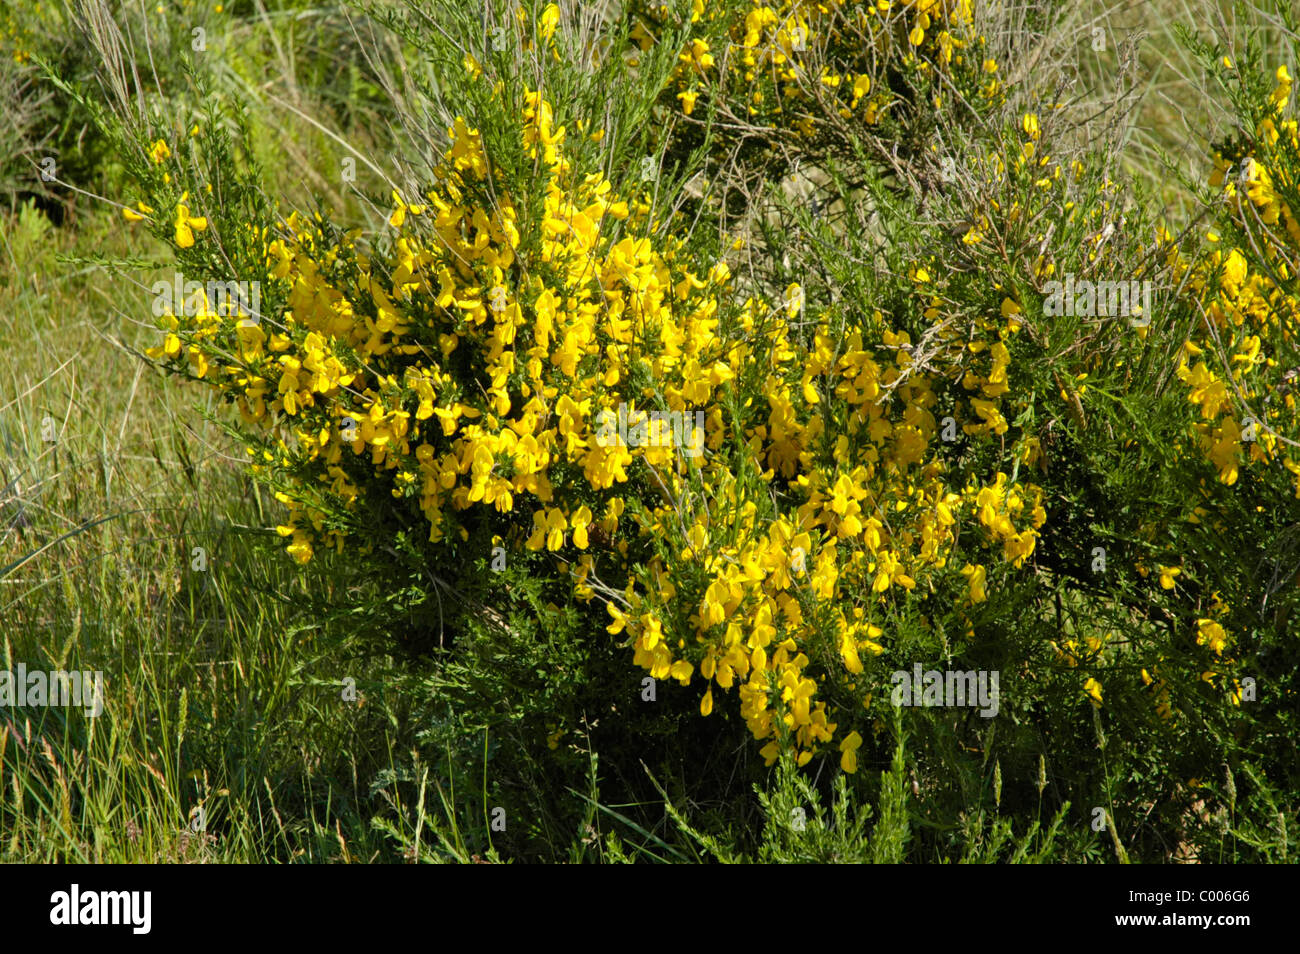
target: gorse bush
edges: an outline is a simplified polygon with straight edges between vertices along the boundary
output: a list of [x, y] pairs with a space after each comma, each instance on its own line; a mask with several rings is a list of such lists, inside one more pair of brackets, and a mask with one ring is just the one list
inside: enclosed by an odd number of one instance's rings
[[[431, 567], [483, 550], [488, 534], [503, 563], [518, 549], [562, 553], [580, 600], [604, 597], [614, 635], [626, 631], [637, 663], [655, 679], [703, 677], [700, 713], [713, 710], [713, 684], [741, 695], [741, 713], [773, 762], [778, 721], [792, 731], [801, 765], [835, 735], [812, 673], [846, 673], [851, 694], [865, 653], [883, 653], [876, 613], [896, 587], [907, 592], [949, 564], [963, 517], [996, 556], [1023, 567], [1045, 518], [1036, 487], [1009, 482], [1005, 473], [950, 489], [939, 447], [932, 374], [915, 374], [910, 336], [892, 330], [881, 312], [853, 325], [842, 315], [789, 328], [804, 311], [798, 284], [776, 308], [754, 299], [720, 308], [719, 298], [733, 298], [726, 261], [695, 268], [678, 241], [653, 235], [646, 196], [619, 199], [606, 179], [572, 168], [552, 105], [531, 91], [520, 119], [519, 150], [548, 173], [529, 192], [546, 198], [520, 210], [476, 131], [458, 118], [435, 188], [408, 201], [395, 192], [390, 237], [376, 254], [365, 254], [326, 223], [285, 222], [291, 237], [266, 243], [266, 322], [245, 314], [218, 315], [205, 299], [190, 316], [168, 316], [169, 334], [152, 355], [223, 390], [250, 425], [268, 424], [272, 436], [253, 446], [254, 468], [266, 472], [291, 514], [279, 531], [304, 563], [319, 546], [374, 548], [374, 527], [427, 524]], [[989, 345], [987, 374], [966, 373], [974, 437], [1006, 433], [997, 400], [1005, 393], [1009, 353], [1000, 340]], [[168, 224], [182, 249], [206, 242], [207, 218], [194, 216], [183, 191]], [[928, 357], [952, 378], [968, 348], [939, 334]], [[967, 562], [955, 602], [983, 600], [986, 568]], [[861, 736], [851, 725], [841, 733], [842, 765], [853, 772]], [[159, 139], [150, 156], [163, 166], [172, 150]]]
[[698, 123], [727, 130], [718, 137], [724, 149], [749, 137], [762, 138], [769, 148], [797, 144], [802, 153], [816, 152], [825, 145], [822, 130], [845, 121], [874, 126], [896, 110], [917, 106], [906, 79], [942, 75], [955, 91], [977, 101], [998, 98], [997, 61], [979, 55], [988, 41], [974, 30], [974, 6], [966, 1], [912, 0], [900, 3], [807, 3], [714, 5], [692, 3], [688, 14], [665, 4], [635, 4], [627, 15], [632, 22], [633, 66], [639, 61], [634, 52], [650, 50], [666, 28], [690, 22], [693, 38], [681, 52], [663, 103], [678, 108], [685, 118], [700, 112]]
[[[1276, 85], [1267, 95], [1253, 78], [1244, 97], [1243, 114], [1254, 120], [1254, 137], [1217, 148], [1210, 186], [1224, 190], [1218, 213], [1223, 228], [1206, 236], [1215, 247], [1201, 262], [1175, 264], [1179, 278], [1185, 276], [1195, 295], [1202, 322], [1184, 347], [1186, 354], [1177, 374], [1189, 389], [1188, 400], [1198, 405], [1202, 421], [1196, 425], [1201, 447], [1218, 470], [1218, 481], [1230, 486], [1236, 483], [1242, 458], [1263, 468], [1279, 464], [1296, 477], [1295, 488], [1300, 494], [1300, 464], [1297, 460], [1295, 381], [1297, 377], [1296, 302], [1290, 291], [1295, 282], [1293, 254], [1300, 243], [1300, 224], [1292, 211], [1299, 140], [1296, 121], [1285, 117], [1293, 82], [1286, 65], [1276, 68]], [[1218, 64], [1225, 73], [1235, 72], [1231, 59], [1225, 55]]]
[[[558, 832], [585, 831], [599, 810], [670, 858], [665, 811], [680, 843], [714, 858], [920, 860], [1065, 856], [1271, 858], [1288, 852], [1297, 778], [1294, 730], [1298, 447], [1295, 273], [1297, 137], [1286, 66], [1266, 89], [1257, 55], [1235, 65], [1210, 43], [1188, 37], [1255, 134], [1217, 149], [1209, 235], [1174, 234], [1116, 168], [1118, 126], [1089, 142], [1079, 106], [1007, 76], [1013, 27], [1045, 43], [1065, 9], [1047, 4], [1029, 25], [962, 1], [901, 3], [637, 4], [591, 12], [533, 3], [484, 19], [448, 9], [444, 30], [387, 8], [368, 11], [428, 67], [391, 95], [406, 154], [369, 176], [370, 223], [321, 208], [284, 211], [246, 143], [250, 131], [229, 103], [173, 129], [129, 112], [97, 112], [135, 182], [122, 214], [171, 246], [184, 279], [255, 284], [256, 296], [209, 283], [177, 299], [162, 281], [155, 363], [211, 387], [229, 405], [253, 475], [275, 489], [287, 554], [369, 580], [372, 603], [343, 610], [381, 640], [429, 657], [417, 703], [445, 772], [482, 759], [482, 790], [522, 807], [526, 831], [452, 849], [546, 855]], [[956, 704], [928, 672], [971, 678]], [[763, 760], [722, 763], [747, 737]], [[789, 174], [804, 166], [808, 199], [790, 198]], [[743, 809], [712, 804], [741, 780]], [[1233, 793], [1216, 813], [1209, 777]], [[447, 799], [450, 821], [476, 811]], [[511, 741], [489, 751], [480, 728]]]
[[[877, 165], [919, 162], [933, 128], [932, 105], [955, 98], [973, 115], [984, 112], [1004, 98], [996, 60], [987, 54], [988, 39], [978, 31], [972, 4], [937, 2], [879, 3], [691, 5], [684, 10], [661, 4], [632, 4], [624, 17], [631, 23], [629, 63], [639, 67], [642, 56], [664, 43], [665, 36], [686, 35], [671, 76], [657, 98], [664, 126], [660, 149], [669, 163], [697, 156], [699, 177], [713, 179], [720, 227], [744, 230], [731, 220], [750, 215], [763, 203], [760, 184], [799, 174], [826, 175], [829, 162], [870, 151]], [[694, 195], [688, 190], [684, 207], [691, 209]], [[867, 129], [880, 134], [860, 136]]]

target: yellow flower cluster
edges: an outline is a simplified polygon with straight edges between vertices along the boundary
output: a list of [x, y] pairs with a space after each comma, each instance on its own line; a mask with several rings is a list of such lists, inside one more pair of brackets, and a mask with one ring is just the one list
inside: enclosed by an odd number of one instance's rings
[[[913, 340], [879, 313], [851, 318], [829, 312], [796, 324], [802, 290], [792, 286], [777, 305], [754, 297], [736, 303], [725, 261], [699, 271], [675, 240], [656, 236], [646, 205], [619, 199], [604, 176], [575, 174], [550, 105], [532, 92], [521, 117], [521, 145], [545, 169], [545, 188], [531, 206], [505, 189], [477, 131], [457, 119], [434, 187], [418, 198], [394, 194], [389, 245], [369, 252], [322, 221], [289, 217], [282, 235], [262, 235], [269, 285], [262, 320], [209, 312], [166, 317], [166, 341], [153, 354], [222, 390], [268, 438], [249, 452], [277, 481], [291, 516], [278, 529], [299, 561], [354, 536], [365, 546], [365, 528], [342, 517], [373, 497], [410, 500], [427, 523], [430, 544], [468, 536], [464, 516], [500, 515], [504, 543], [564, 559], [580, 600], [604, 599], [613, 623], [651, 677], [704, 682], [699, 711], [712, 713], [715, 689], [738, 691], [741, 714], [770, 762], [788, 738], [801, 765], [836, 738], [837, 723], [818, 691], [828, 679], [865, 701], [863, 658], [885, 652], [888, 602], [919, 587], [947, 586], [960, 607], [984, 601], [991, 562], [1024, 567], [1046, 518], [1041, 489], [1001, 474], [952, 487], [935, 408], [956, 382], [963, 432], [977, 441], [1004, 434], [1014, 308], [983, 320], [986, 342], [941, 333], [929, 372], [917, 364]], [[841, 765], [852, 772], [862, 736], [854, 730], [840, 740]], [[917, 267], [913, 276], [936, 318], [941, 300], [927, 291], [929, 272]], [[952, 563], [963, 523], [963, 555], [987, 547], [987, 561]], [[703, 425], [694, 444], [664, 418]], [[201, 229], [181, 202], [176, 228]]]
[[[638, 661], [654, 676], [690, 682], [696, 661], [707, 686], [700, 711], [713, 709], [713, 683], [724, 691], [738, 685], [742, 714], [770, 764], [780, 751], [779, 737], [788, 732], [804, 765], [837, 730], [817, 692], [823, 680], [842, 682], [864, 702], [867, 694], [853, 679], [864, 671], [862, 656], [883, 654], [889, 637], [881, 624], [889, 600], [932, 582], [954, 554], [960, 522], [966, 521], [1003, 561], [1020, 568], [1031, 555], [1046, 517], [1040, 488], [1013, 483], [1001, 472], [989, 484], [950, 488], [934, 414], [940, 380], [962, 361], [963, 341], [947, 342], [943, 376], [916, 371], [909, 335], [891, 330], [878, 311], [865, 328], [833, 327], [829, 315], [818, 321], [808, 350], [791, 341], [785, 313], [769, 313], [751, 299], [741, 326], [765, 329], [772, 348], [762, 366], [767, 413], [746, 417], [747, 452], [768, 490], [745, 494], [746, 483], [706, 464], [704, 487], [670, 483], [670, 501], [654, 510], [648, 530], [658, 539], [672, 541], [650, 565], [641, 590], [629, 585], [619, 605], [610, 603], [611, 633], [630, 632]], [[1009, 353], [1000, 337], [992, 346], [989, 375], [966, 371], [962, 384], [971, 395], [968, 435], [988, 434], [1005, 388]], [[961, 570], [968, 605], [985, 600], [986, 566], [967, 562]], [[790, 502], [781, 514], [764, 505], [777, 488]], [[1002, 337], [1013, 333], [1014, 322], [987, 322]], [[849, 772], [855, 764], [849, 748], [842, 763]]]
[[[1294, 280], [1296, 251], [1300, 250], [1300, 223], [1284, 196], [1295, 190], [1294, 171], [1300, 167], [1300, 134], [1295, 120], [1283, 118], [1291, 95], [1292, 79], [1285, 65], [1275, 71], [1275, 86], [1263, 107], [1252, 144], [1214, 154], [1209, 185], [1216, 190], [1238, 237], [1235, 246], [1214, 229], [1208, 233], [1208, 252], [1188, 260], [1164, 232], [1173, 281], [1201, 315], [1179, 351], [1176, 373], [1198, 415], [1190, 434], [1224, 486], [1236, 485], [1244, 467], [1282, 467], [1300, 499], [1300, 432], [1295, 391], [1300, 368], [1294, 367], [1300, 319], [1300, 302], [1286, 289]], [[1236, 661], [1225, 654], [1231, 637], [1219, 619], [1230, 609], [1216, 592], [1209, 607], [1213, 615], [1195, 620], [1195, 640], [1228, 668]], [[1142, 681], [1154, 691], [1158, 714], [1167, 719], [1172, 717], [1168, 686], [1156, 668], [1142, 671]], [[1161, 589], [1176, 590], [1185, 568], [1160, 565], [1158, 570]], [[1193, 507], [1187, 519], [1196, 524], [1213, 512], [1209, 505]], [[1228, 687], [1232, 703], [1240, 705], [1242, 686], [1234, 679]], [[1217, 667], [1201, 674], [1211, 684], [1220, 674]], [[1150, 571], [1139, 565], [1143, 577]]]
[[[1294, 169], [1300, 166], [1300, 141], [1296, 121], [1282, 118], [1291, 94], [1292, 80], [1285, 66], [1276, 70], [1276, 85], [1256, 132], [1259, 155], [1214, 156], [1215, 167], [1209, 185], [1222, 189], [1222, 199], [1229, 213], [1247, 235], [1242, 248], [1224, 248], [1220, 234], [1210, 231], [1211, 252], [1192, 264], [1171, 251], [1176, 280], [1186, 280], [1202, 311], [1202, 320], [1184, 345], [1178, 373], [1202, 419], [1194, 428], [1201, 448], [1225, 485], [1236, 483], [1242, 463], [1280, 464], [1295, 476], [1296, 495], [1300, 498], [1300, 454], [1296, 454], [1297, 427], [1296, 376], [1300, 368], [1290, 367], [1300, 330], [1300, 302], [1283, 288], [1294, 281], [1295, 257], [1300, 248], [1300, 221], [1282, 195], [1295, 193]], [[1266, 261], [1252, 267], [1257, 255]]]
[[[778, 3], [751, 0], [749, 9], [736, 16], [732, 9], [693, 0], [689, 22], [711, 24], [721, 17], [732, 17], [720, 39], [695, 38], [682, 50], [670, 85], [684, 115], [692, 116], [702, 95], [715, 101], [739, 121], [795, 130], [800, 136], [811, 137], [816, 134], [818, 112], [810, 109], [827, 90], [834, 96], [830, 107], [843, 119], [857, 118], [874, 125], [897, 98], [879, 78], [880, 63], [889, 56], [923, 74], [963, 67], [980, 82], [975, 91], [988, 100], [1001, 95], [996, 62], [971, 51], [985, 46], [985, 38], [970, 35], [973, 18], [972, 0], [782, 0]], [[633, 24], [631, 61], [635, 63], [672, 26], [665, 6]]]

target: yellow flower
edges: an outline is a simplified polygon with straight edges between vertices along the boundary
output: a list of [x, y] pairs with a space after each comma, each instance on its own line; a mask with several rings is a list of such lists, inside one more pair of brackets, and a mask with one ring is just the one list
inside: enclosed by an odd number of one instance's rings
[[390, 215], [389, 224], [395, 228], [400, 228], [404, 223], [408, 211], [413, 215], [421, 215], [425, 210], [424, 205], [407, 205], [396, 190], [391, 193], [395, 206], [395, 211]]
[[854, 79], [852, 84], [853, 104], [855, 107], [859, 100], [869, 93], [871, 86], [870, 77], [864, 74], [857, 74]]
[[188, 197], [188, 191], [182, 195], [182, 199], [176, 208], [175, 231], [175, 242], [181, 248], [188, 248], [194, 245], [194, 232], [207, 230], [207, 218], [191, 216], [189, 208], [185, 203]]
[[986, 598], [985, 584], [986, 580], [986, 567], [979, 565], [966, 564], [961, 573], [968, 578], [969, 594], [972, 603], [983, 602]]
[[571, 522], [574, 545], [581, 549], [586, 549], [588, 545], [588, 532], [587, 528], [593, 520], [593, 513], [586, 505], [582, 505], [573, 516]]
[[1102, 688], [1096, 679], [1090, 677], [1084, 684], [1084, 690], [1093, 702], [1094, 706], [1100, 706], [1102, 699]]
[[565, 531], [567, 525], [563, 512], [555, 508], [542, 509], [533, 513], [534, 531], [524, 545], [530, 549], [539, 550], [544, 547], [551, 552], [563, 548]]
[[702, 72], [714, 66], [714, 58], [710, 50], [709, 44], [704, 39], [693, 39], [690, 45], [689, 51], [681, 54], [681, 61], [693, 64], [698, 71]]
[[557, 4], [551, 3], [546, 6], [539, 18], [539, 33], [543, 40], [550, 40], [554, 33], [559, 20], [560, 12]]
[[1216, 655], [1221, 655], [1226, 645], [1227, 637], [1225, 630], [1218, 622], [1210, 619], [1198, 619], [1197, 643], [1201, 645], [1208, 645]]
[[850, 630], [846, 630], [840, 637], [841, 642], [840, 647], [841, 657], [846, 669], [851, 673], [856, 674], [863, 672], [863, 667], [858, 654], [856, 643]]
[[1175, 578], [1181, 574], [1181, 569], [1176, 567], [1167, 567], [1162, 565], [1158, 567], [1160, 576], [1159, 581], [1161, 587], [1166, 590], [1171, 590], [1176, 587]]
[[860, 734], [854, 729], [841, 742], [839, 748], [842, 754], [841, 759], [841, 767], [844, 772], [851, 774], [855, 773], [857, 768], [857, 758], [856, 753], [863, 741]]
[[293, 542], [287, 547], [287, 551], [298, 563], [305, 564], [311, 560], [314, 552], [312, 547], [305, 534], [296, 531], [293, 535]]
[[149, 214], [153, 213], [154, 209], [141, 202], [136, 202], [136, 210], [126, 207], [122, 208], [123, 217], [128, 221], [134, 222], [143, 220]]
[[156, 164], [160, 164], [173, 155], [165, 140], [160, 139], [153, 143], [149, 151], [149, 155], [152, 161]]

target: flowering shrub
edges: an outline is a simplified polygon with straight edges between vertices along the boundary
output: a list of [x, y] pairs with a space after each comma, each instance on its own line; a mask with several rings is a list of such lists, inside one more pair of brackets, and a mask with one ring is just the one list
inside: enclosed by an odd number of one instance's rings
[[[922, 0], [816, 3], [796, 2], [713, 5], [695, 0], [686, 19], [663, 4], [647, 4], [632, 11], [633, 62], [656, 42], [656, 37], [688, 19], [702, 33], [681, 52], [669, 91], [686, 117], [694, 115], [701, 97], [722, 109], [719, 121], [792, 130], [807, 141], [817, 138], [819, 121], [828, 115], [872, 125], [899, 100], [885, 76], [886, 69], [903, 69], [925, 76], [937, 70], [948, 71], [962, 83], [962, 90], [988, 100], [1000, 93], [996, 61], [977, 55], [986, 39], [973, 33], [973, 6], [969, 0]], [[828, 105], [817, 94], [820, 87], [830, 92], [833, 101]]]
[[[395, 194], [388, 247], [369, 255], [324, 223], [288, 218], [283, 236], [265, 238], [266, 300], [284, 304], [273, 315], [219, 314], [207, 302], [192, 315], [168, 315], [166, 339], [150, 355], [221, 390], [267, 438], [251, 447], [254, 468], [270, 477], [290, 515], [278, 529], [302, 563], [319, 547], [375, 546], [366, 531], [378, 506], [426, 523], [429, 543], [469, 539], [470, 525], [491, 525], [494, 543], [558, 553], [569, 563], [579, 598], [599, 595], [651, 678], [702, 681], [700, 711], [711, 713], [714, 687], [740, 692], [741, 712], [771, 763], [779, 721], [793, 732], [801, 764], [834, 738], [837, 725], [816, 693], [829, 671], [849, 682], [863, 671], [860, 653], [883, 653], [880, 608], [895, 590], [910, 591], [950, 565], [963, 523], [992, 553], [961, 565], [957, 601], [983, 601], [987, 558], [1024, 566], [1046, 517], [1039, 490], [1005, 475], [950, 488], [935, 416], [935, 379], [960, 368], [962, 343], [941, 342], [938, 373], [916, 371], [908, 333], [893, 331], [879, 312], [852, 328], [826, 318], [794, 337], [789, 323], [800, 309], [797, 286], [777, 308], [751, 298], [738, 307], [718, 303], [732, 292], [725, 261], [702, 269], [679, 256], [680, 244], [648, 238], [646, 202], [622, 200], [597, 174], [574, 178], [550, 105], [533, 93], [521, 123], [522, 146], [546, 168], [545, 198], [532, 218], [508, 195], [488, 196], [491, 162], [476, 131], [458, 119], [436, 187], [410, 202]], [[994, 341], [986, 374], [966, 373], [975, 436], [1007, 431], [997, 405], [1007, 390], [1007, 347]], [[658, 419], [602, 440], [600, 418], [623, 405], [634, 420], [648, 408], [702, 417], [704, 454], [695, 458]], [[207, 219], [193, 215], [184, 192], [170, 221], [178, 248], [202, 243]], [[838, 740], [849, 771], [861, 736], [850, 726]], [[1015, 326], [1000, 319], [985, 326], [997, 335]], [[171, 150], [159, 141], [151, 153], [161, 163]]]
[[[1276, 86], [1256, 108], [1254, 142], [1240, 142], [1216, 151], [1210, 186], [1222, 189], [1221, 204], [1238, 247], [1229, 246], [1218, 232], [1210, 232], [1211, 252], [1195, 263], [1176, 262], [1177, 274], [1202, 301], [1201, 320], [1187, 342], [1177, 371], [1201, 417], [1195, 428], [1200, 447], [1216, 469], [1219, 482], [1231, 486], [1237, 482], [1240, 464], [1281, 465], [1295, 477], [1296, 496], [1300, 498], [1300, 468], [1295, 389], [1300, 362], [1297, 346], [1300, 307], [1291, 291], [1295, 281], [1295, 253], [1300, 247], [1300, 226], [1290, 205], [1296, 194], [1295, 170], [1300, 164], [1300, 141], [1295, 120], [1284, 118], [1293, 82], [1285, 64], [1276, 69]], [[1223, 69], [1232, 70], [1231, 61], [1224, 57]]]
[[[237, 409], [252, 468], [287, 509], [276, 530], [299, 563], [338, 556], [432, 591], [441, 627], [444, 596], [508, 635], [464, 653], [486, 685], [497, 668], [575, 684], [608, 646], [712, 725], [742, 725], [768, 767], [779, 761], [784, 797], [799, 786], [790, 772], [823, 757], [865, 787], [860, 765], [891, 763], [884, 788], [901, 800], [903, 716], [885, 688], [914, 665], [1003, 673], [1000, 735], [951, 711], [908, 717], [928, 783], [912, 789], [952, 823], [935, 839], [952, 838], [988, 785], [1037, 776], [1042, 800], [1049, 757], [1065, 803], [1114, 797], [1132, 817], [1163, 799], [1189, 804], [1206, 762], [1256, 758], [1265, 741], [1239, 744], [1256, 667], [1269, 666], [1279, 698], [1293, 693], [1294, 671], [1270, 655], [1297, 602], [1284, 534], [1269, 530], [1265, 506], [1300, 493], [1293, 390], [1296, 124], [1283, 116], [1291, 85], [1284, 69], [1253, 124], [1256, 139], [1219, 150], [1222, 220], [1207, 252], [1175, 238], [1129, 196], [1103, 149], [1079, 146], [1066, 103], [1006, 86], [971, 3], [635, 5], [608, 47], [581, 47], [557, 5], [511, 12], [507, 49], [465, 43], [444, 78], [457, 108], [428, 140], [432, 171], [385, 190], [382, 225], [348, 230], [337, 213], [280, 212], [213, 120], [182, 130], [135, 130], [126, 153], [139, 189], [121, 213], [166, 240], [189, 271], [260, 284], [259, 302], [170, 309], [150, 356], [169, 371], [205, 382]], [[671, 179], [697, 162], [743, 180], [746, 161], [771, 181], [783, 149], [831, 168], [838, 217], [788, 210], [775, 227], [736, 220]], [[552, 753], [589, 717], [556, 693], [528, 709]], [[601, 84], [616, 76], [634, 87], [664, 128], [627, 131]], [[669, 160], [652, 183], [619, 176], [639, 159], [640, 135]], [[1122, 740], [1118, 768], [1096, 763], [1104, 718]], [[1268, 540], [1259, 567], [1242, 573], [1238, 553], [1261, 533]], [[1126, 291], [1121, 314], [1099, 305], [1101, 285]], [[941, 157], [932, 132], [970, 127]], [[1273, 740], [1290, 724], [1277, 714], [1258, 735]], [[1032, 785], [1007, 798], [1032, 816]], [[542, 639], [559, 619], [573, 642]], [[1153, 846], [1183, 823], [1179, 816], [1147, 840]], [[955, 176], [930, 175], [944, 157]], [[1166, 765], [1168, 778], [1132, 766]]]

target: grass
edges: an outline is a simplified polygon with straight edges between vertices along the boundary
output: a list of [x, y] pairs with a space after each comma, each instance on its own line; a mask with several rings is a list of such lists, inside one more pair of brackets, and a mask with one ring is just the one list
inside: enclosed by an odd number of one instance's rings
[[[82, 255], [139, 253], [135, 240], [104, 214], [83, 215], [76, 229], [57, 230], [28, 206], [0, 232], [7, 282], [0, 292], [0, 340], [6, 359], [0, 412], [4, 441], [4, 530], [0, 540], [0, 650], [5, 668], [101, 670], [112, 689], [103, 716], [91, 720], [79, 709], [7, 709], [0, 718], [0, 858], [9, 861], [309, 860], [374, 859], [390, 850], [361, 809], [376, 762], [399, 743], [384, 698], [382, 664], [348, 658], [303, 611], [310, 588], [321, 583], [283, 558], [266, 494], [243, 475], [241, 452], [216, 423], [217, 407], [192, 404], [200, 392], [170, 387], [137, 356], [157, 332], [125, 316], [149, 313], [146, 292], [94, 268], [63, 264]], [[341, 700], [345, 675], [364, 685], [365, 706]], [[42, 423], [57, 429], [55, 442], [42, 440]], [[202, 805], [206, 832], [190, 829]]]
[[[245, 451], [220, 426], [225, 413], [205, 392], [172, 386], [140, 354], [158, 338], [150, 316], [149, 269], [117, 276], [96, 262], [156, 255], [163, 250], [125, 226], [112, 207], [80, 195], [67, 228], [56, 228], [28, 202], [0, 220], [0, 477], [0, 655], [4, 668], [102, 670], [109, 687], [105, 713], [93, 720], [80, 709], [30, 708], [0, 711], [0, 860], [17, 862], [364, 861], [401, 859], [410, 814], [396, 786], [370, 785], [381, 769], [392, 770], [414, 744], [414, 730], [402, 722], [392, 661], [346, 651], [347, 624], [321, 624], [312, 598], [339, 599], [342, 585], [323, 565], [304, 572], [286, 558], [274, 528], [280, 507], [245, 474]], [[322, 193], [360, 210], [340, 181], [338, 147], [322, 129], [346, 124], [352, 148], [374, 153], [383, 132], [364, 79], [351, 16], [339, 7], [267, 11], [217, 24], [209, 38], [212, 50], [227, 50], [224, 89], [249, 101], [263, 130], [259, 160], [274, 167], [294, 205]], [[343, 699], [346, 678], [357, 681], [356, 702]]]

